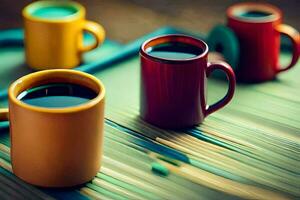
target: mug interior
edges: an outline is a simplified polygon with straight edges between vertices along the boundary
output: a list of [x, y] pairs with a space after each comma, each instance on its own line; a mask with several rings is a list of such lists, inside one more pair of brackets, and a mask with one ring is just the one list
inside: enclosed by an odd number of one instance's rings
[[233, 17], [237, 19], [252, 22], [265, 22], [277, 20], [280, 16], [280, 10], [277, 8], [273, 6], [268, 4], [252, 3], [241, 3], [230, 7], [228, 12], [229, 16]]
[[[78, 72], [73, 70], [46, 70], [30, 74], [25, 76], [19, 79], [12, 84], [9, 90], [9, 95], [10, 99], [22, 106], [36, 107], [46, 109], [66, 109], [70, 108], [86, 106], [94, 101], [98, 102], [99, 100], [103, 99], [105, 91], [104, 92], [104, 87], [100, 81], [96, 78], [91, 75], [82, 72]], [[55, 97], [63, 97], [61, 98], [52, 98], [52, 102], [45, 102], [51, 100], [49, 99], [54, 96]], [[44, 98], [49, 97], [48, 100]], [[59, 91], [58, 88], [62, 88]], [[54, 106], [56, 105], [62, 105], [60, 106]]]
[[144, 43], [141, 48], [141, 54], [154, 59], [165, 62], [170, 61], [175, 61], [175, 62], [195, 60], [196, 59], [202, 57], [208, 53], [208, 47], [204, 41], [189, 36], [183, 35], [179, 35], [166, 35], [153, 38], [145, 42]]
[[87, 87], [72, 83], [67, 83], [61, 82], [63, 83], [50, 83], [42, 85], [37, 86], [26, 90], [20, 93], [16, 98], [27, 104], [40, 107], [53, 108], [59, 108], [72, 107], [83, 104], [95, 98], [98, 95], [94, 91]]
[[75, 17], [79, 15], [82, 8], [83, 7], [79, 4], [74, 2], [68, 1], [38, 1], [28, 5], [24, 10], [24, 12], [27, 15], [37, 19], [46, 20], [51, 20], [49, 21], [56, 20], [61, 20], [70, 19]]

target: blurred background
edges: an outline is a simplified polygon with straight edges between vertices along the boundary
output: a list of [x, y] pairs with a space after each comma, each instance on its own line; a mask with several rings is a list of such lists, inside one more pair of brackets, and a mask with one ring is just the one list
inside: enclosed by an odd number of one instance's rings
[[[227, 22], [225, 12], [227, 7], [235, 3], [243, 1], [231, 0], [76, 0], [86, 7], [87, 11], [87, 18], [101, 23], [105, 28], [110, 39], [125, 43], [154, 30], [162, 26], [169, 25], [188, 29], [196, 32], [207, 33], [215, 24]], [[22, 27], [22, 22], [21, 11], [23, 7], [33, 1], [27, 0], [0, 0], [0, 29], [13, 28]], [[267, 2], [275, 5], [283, 11], [284, 15], [284, 22], [300, 30], [300, 0], [271, 0], [267, 1], [255, 1], [258, 2]]]

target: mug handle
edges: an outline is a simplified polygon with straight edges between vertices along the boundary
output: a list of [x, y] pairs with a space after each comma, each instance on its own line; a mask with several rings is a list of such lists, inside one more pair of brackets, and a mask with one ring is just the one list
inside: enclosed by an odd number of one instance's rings
[[0, 122], [3, 121], [8, 121], [8, 114], [9, 112], [7, 108], [3, 108], [2, 110], [0, 107]]
[[208, 105], [206, 106], [205, 115], [206, 116], [220, 109], [230, 102], [234, 94], [235, 88], [236, 83], [235, 76], [234, 72], [230, 65], [224, 62], [214, 62], [212, 63], [208, 63], [208, 65], [206, 71], [206, 76], [208, 77], [211, 73], [212, 72], [217, 69], [222, 70], [226, 75], [229, 82], [229, 87], [226, 95], [220, 100], [212, 105]]
[[84, 23], [83, 30], [93, 35], [95, 39], [95, 42], [89, 45], [85, 46], [82, 44], [80, 44], [80, 51], [82, 52], [86, 52], [92, 50], [96, 48], [101, 44], [102, 44], [105, 38], [105, 31], [103, 27], [97, 23], [90, 21], [85, 21]]
[[288, 37], [292, 42], [293, 49], [292, 58], [290, 64], [287, 66], [282, 68], [280, 67], [277, 72], [278, 73], [289, 70], [290, 69], [297, 63], [299, 56], [299, 49], [300, 39], [299, 32], [292, 27], [288, 25], [284, 24], [279, 24], [281, 25], [276, 26], [276, 31]]

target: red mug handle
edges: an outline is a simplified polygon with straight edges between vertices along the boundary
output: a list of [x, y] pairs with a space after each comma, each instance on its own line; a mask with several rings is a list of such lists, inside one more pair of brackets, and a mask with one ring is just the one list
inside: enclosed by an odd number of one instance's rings
[[230, 65], [224, 62], [214, 62], [212, 63], [208, 63], [208, 65], [206, 71], [206, 76], [208, 77], [211, 73], [212, 72], [217, 69], [222, 70], [226, 75], [229, 82], [229, 85], [227, 93], [222, 99], [212, 105], [208, 105], [206, 106], [205, 115], [206, 116], [220, 109], [230, 102], [234, 94], [235, 88], [236, 83], [235, 76], [234, 72]]
[[288, 37], [292, 42], [293, 50], [292, 57], [291, 61], [289, 65], [285, 67], [279, 68], [277, 72], [278, 73], [291, 69], [297, 63], [299, 56], [299, 51], [300, 39], [299, 32], [292, 27], [288, 25], [284, 24], [279, 24], [281, 25], [276, 26], [276, 31], [280, 32], [279, 33], [284, 35]]

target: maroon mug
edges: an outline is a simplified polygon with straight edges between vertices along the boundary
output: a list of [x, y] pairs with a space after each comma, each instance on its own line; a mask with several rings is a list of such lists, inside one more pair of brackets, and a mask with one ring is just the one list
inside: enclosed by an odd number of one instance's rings
[[[189, 36], [181, 35], [166, 35], [153, 38], [143, 43], [140, 50], [141, 68], [140, 107], [140, 115], [145, 121], [157, 126], [164, 128], [174, 129], [190, 127], [198, 124], [202, 122], [206, 116], [218, 110], [226, 105], [233, 98], [235, 87], [235, 75], [232, 69], [227, 63], [221, 62], [208, 63], [208, 45], [203, 41]], [[229, 87], [226, 96], [218, 102], [208, 107], [206, 101], [206, 93], [207, 77], [216, 69], [224, 71], [229, 81]], [[197, 48], [201, 53], [190, 58], [181, 59], [160, 57], [152, 55], [149, 51], [157, 46], [169, 43], [175, 43], [181, 45], [188, 45], [190, 49]]]
[[[228, 20], [227, 24], [235, 33], [238, 38], [240, 45], [240, 58], [236, 73], [237, 80], [244, 82], [260, 82], [274, 79], [278, 73], [288, 70], [296, 64], [299, 56], [299, 50], [298, 46], [300, 42], [299, 33], [293, 28], [282, 23], [282, 12], [277, 8], [271, 5], [263, 3], [238, 3], [228, 8], [227, 15]], [[292, 41], [293, 47], [292, 59], [288, 66], [282, 68], [279, 63], [280, 45], [280, 34], [286, 35]]]

